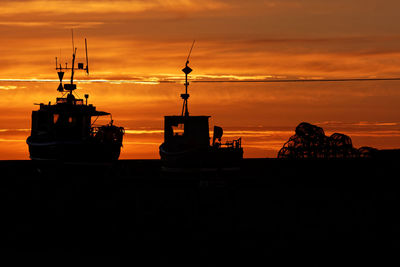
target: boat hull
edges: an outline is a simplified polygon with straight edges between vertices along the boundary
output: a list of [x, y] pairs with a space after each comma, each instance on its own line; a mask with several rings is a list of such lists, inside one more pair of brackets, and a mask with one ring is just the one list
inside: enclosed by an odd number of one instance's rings
[[179, 151], [168, 151], [163, 143], [160, 147], [160, 155], [162, 163], [162, 169], [165, 171], [180, 171], [191, 170], [198, 171], [233, 170], [240, 169], [241, 162], [243, 158], [243, 148], [216, 148], [212, 147]]
[[56, 160], [77, 162], [75, 161], [83, 162], [106, 161], [111, 161], [118, 160], [120, 153], [121, 144], [117, 143], [103, 143], [87, 141], [36, 141], [31, 138], [27, 138], [27, 143], [29, 147], [30, 158], [33, 160]]

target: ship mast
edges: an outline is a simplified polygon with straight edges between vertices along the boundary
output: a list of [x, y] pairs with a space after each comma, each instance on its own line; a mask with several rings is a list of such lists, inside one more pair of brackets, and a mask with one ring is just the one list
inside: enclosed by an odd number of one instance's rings
[[[73, 52], [72, 56], [72, 60], [71, 75], [71, 81], [70, 83], [72, 86], [73, 82], [74, 72], [74, 68], [76, 53], [77, 50], [74, 46], [74, 41], [73, 30], [71, 30], [72, 38], [72, 52]], [[72, 93], [72, 89], [71, 92], [69, 93]]]
[[[56, 69], [59, 77], [60, 83], [57, 89], [60, 92], [68, 91], [70, 93], [67, 95], [72, 95], [74, 90], [76, 89], [76, 84], [73, 83], [74, 75], [75, 70], [79, 70], [80, 69], [85, 70], [88, 75], [89, 73], [88, 62], [87, 45], [87, 41], [85, 37], [86, 66], [87, 67], [84, 67], [84, 63], [78, 63], [78, 67], [76, 69], [75, 67], [75, 63], [77, 48], [75, 48], [74, 44], [73, 29], [72, 32], [72, 66], [69, 68], [66, 62], [64, 67], [62, 67], [61, 62], [58, 66], [57, 57], [56, 58]], [[71, 70], [71, 75], [70, 82], [71, 83], [62, 85], [62, 80], [64, 76], [64, 70]]]
[[190, 50], [185, 64], [185, 68], [182, 69], [182, 70], [185, 74], [185, 94], [181, 94], [181, 98], [183, 99], [182, 113], [181, 116], [189, 116], [188, 105], [188, 99], [190, 95], [188, 93], [188, 88], [189, 84], [188, 79], [188, 74], [192, 72], [192, 69], [188, 66], [189, 62], [189, 60], [195, 41], [195, 39], [193, 42]]

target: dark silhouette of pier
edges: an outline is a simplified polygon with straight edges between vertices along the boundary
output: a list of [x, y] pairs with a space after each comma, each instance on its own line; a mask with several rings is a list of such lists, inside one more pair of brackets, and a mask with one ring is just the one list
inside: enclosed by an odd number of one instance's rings
[[307, 159], [299, 160], [277, 159], [244, 159], [240, 171], [233, 172], [163, 173], [160, 160], [123, 160], [107, 164], [85, 164], [39, 163], [32, 161], [0, 161], [0, 169], [2, 173], [1, 184], [2, 242], [5, 247], [3, 252], [12, 257], [29, 257], [33, 259], [61, 261], [83, 258], [89, 261], [134, 262], [143, 264], [160, 263], [219, 265], [231, 262], [246, 264], [257, 262], [283, 265], [305, 263], [311, 266], [321, 266], [342, 264], [383, 263], [391, 258], [378, 256], [378, 251], [387, 253], [397, 245], [400, 231], [398, 213], [399, 200], [398, 159]]

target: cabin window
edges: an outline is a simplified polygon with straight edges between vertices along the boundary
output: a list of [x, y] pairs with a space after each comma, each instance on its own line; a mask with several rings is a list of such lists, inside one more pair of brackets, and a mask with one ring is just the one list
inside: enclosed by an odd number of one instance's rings
[[173, 136], [183, 136], [184, 132], [184, 124], [182, 123], [180, 124], [179, 124], [176, 126], [172, 126]]
[[68, 121], [67, 119], [68, 123], [66, 123], [70, 126], [68, 127], [75, 127], [77, 123], [77, 118], [75, 117], [68, 117]]
[[36, 125], [35, 130], [47, 132], [51, 130], [52, 126], [52, 117], [50, 113], [46, 112], [39, 112], [38, 110], [37, 115], [37, 119], [35, 119], [37, 124]]
[[58, 120], [59, 116], [59, 114], [53, 114], [53, 123], [56, 124]]

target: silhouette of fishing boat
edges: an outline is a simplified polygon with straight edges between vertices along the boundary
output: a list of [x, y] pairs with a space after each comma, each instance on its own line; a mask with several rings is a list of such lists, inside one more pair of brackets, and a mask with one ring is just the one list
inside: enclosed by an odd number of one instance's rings
[[[85, 100], [76, 98], [73, 92], [77, 89], [74, 80], [74, 70], [84, 70], [88, 75], [89, 73], [87, 50], [87, 43], [85, 38], [86, 66], [82, 63], [77, 63], [78, 67], [75, 68], [76, 49], [73, 44], [72, 67], [58, 65], [56, 57], [56, 68], [60, 82], [57, 90], [64, 95], [55, 99], [57, 103], [39, 104], [39, 110], [32, 111], [32, 119], [31, 134], [26, 141], [29, 147], [30, 158], [34, 160], [57, 160], [77, 162], [110, 161], [116, 160], [119, 158], [124, 132], [124, 128], [113, 125], [112, 117], [110, 113], [96, 110], [96, 107], [88, 103], [89, 94], [85, 94]], [[110, 122], [105, 125], [101, 125], [97, 126], [94, 124], [99, 116], [110, 116]], [[70, 70], [71, 74], [70, 83], [63, 84], [62, 79], [63, 79], [65, 70]]]
[[223, 131], [222, 127], [214, 126], [212, 142], [210, 145], [209, 122], [210, 116], [193, 116], [189, 115], [188, 106], [188, 97], [189, 99], [188, 88], [189, 84], [187, 75], [193, 71], [188, 65], [189, 59], [193, 46], [192, 44], [185, 66], [182, 70], [185, 74], [185, 94], [180, 94], [183, 100], [182, 115], [164, 117], [164, 142], [160, 145], [159, 150], [162, 163], [162, 170], [167, 171], [198, 170], [219, 170], [238, 169], [243, 158], [243, 149], [241, 145], [241, 138], [223, 143], [221, 141]]

